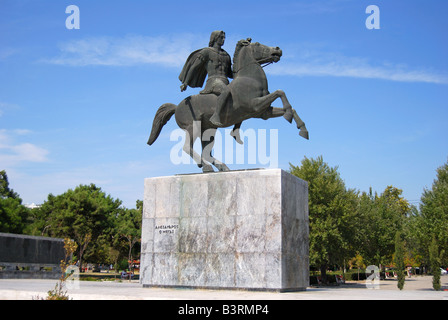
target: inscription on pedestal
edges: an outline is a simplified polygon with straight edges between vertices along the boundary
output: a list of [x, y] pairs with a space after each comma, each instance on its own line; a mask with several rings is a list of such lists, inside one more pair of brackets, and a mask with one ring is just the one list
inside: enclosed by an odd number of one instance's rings
[[179, 225], [175, 224], [173, 225], [156, 225], [155, 227], [156, 233], [161, 234], [174, 234], [179, 227]]

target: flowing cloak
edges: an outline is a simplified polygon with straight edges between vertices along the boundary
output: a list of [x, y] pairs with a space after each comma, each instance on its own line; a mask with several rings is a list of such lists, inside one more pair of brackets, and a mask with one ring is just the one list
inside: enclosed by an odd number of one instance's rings
[[[187, 76], [191, 73], [191, 77], [188, 82], [187, 85], [193, 88], [202, 87], [204, 83], [205, 79], [207, 75], [207, 71], [205, 67], [205, 62], [202, 57], [201, 53], [205, 48], [194, 51], [188, 58], [179, 76], [179, 80], [183, 83], [185, 83]], [[203, 62], [197, 66], [193, 69], [192, 67], [197, 59], [199, 59]]]

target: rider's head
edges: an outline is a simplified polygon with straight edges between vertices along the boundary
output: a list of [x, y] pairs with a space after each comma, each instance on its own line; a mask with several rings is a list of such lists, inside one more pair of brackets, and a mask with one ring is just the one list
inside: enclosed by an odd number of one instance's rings
[[[211, 34], [210, 38], [209, 47], [213, 47], [215, 43], [222, 45], [224, 44], [225, 36], [225, 35], [224, 31], [213, 31]], [[223, 43], [219, 43], [220, 40]]]

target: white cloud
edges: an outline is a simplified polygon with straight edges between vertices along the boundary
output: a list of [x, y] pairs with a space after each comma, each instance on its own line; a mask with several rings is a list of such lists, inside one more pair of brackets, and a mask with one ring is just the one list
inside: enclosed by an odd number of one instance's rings
[[[180, 68], [189, 54], [194, 50], [204, 47], [208, 42], [208, 35], [179, 34], [181, 35], [151, 37], [138, 35], [129, 35], [122, 37], [94, 37], [66, 42], [60, 45], [60, 54], [53, 58], [42, 61], [53, 64], [75, 66], [101, 65], [106, 66], [131, 66], [149, 64], [155, 64]], [[326, 51], [316, 51], [313, 44], [304, 44], [298, 52], [295, 48], [299, 44], [291, 44], [291, 48], [287, 49], [289, 59], [284, 57], [282, 61], [274, 68], [266, 69], [269, 74], [278, 75], [347, 77], [357, 78], [378, 79], [405, 82], [422, 82], [444, 84], [448, 84], [448, 75], [425, 69], [416, 69], [399, 64], [387, 63], [373, 64], [366, 58], [350, 57]], [[232, 38], [225, 43], [231, 45], [238, 40]], [[232, 56], [234, 52], [229, 52]]]
[[300, 56], [275, 66], [268, 71], [270, 74], [277, 75], [310, 76], [322, 76], [345, 77], [388, 80], [402, 82], [421, 82], [443, 84], [448, 84], [448, 75], [435, 72], [425, 69], [413, 69], [402, 64], [384, 63], [377, 65], [372, 64], [366, 58], [349, 57], [328, 53], [311, 53], [307, 52]]
[[31, 131], [24, 129], [10, 130], [0, 129], [0, 166], [4, 168], [9, 167], [14, 167], [18, 164], [24, 162], [44, 162], [48, 161], [47, 155], [50, 154], [48, 150], [27, 142], [21, 143], [17, 143], [15, 138], [19, 135], [25, 135], [31, 133]]
[[154, 37], [134, 35], [130, 35], [123, 37], [94, 37], [66, 42], [60, 45], [60, 52], [59, 56], [42, 61], [53, 64], [76, 66], [101, 65], [106, 66], [131, 66], [145, 64], [158, 64], [177, 67], [182, 66], [188, 54], [194, 50], [205, 46], [203, 39], [198, 36], [186, 34], [176, 36], [160, 37]]
[[22, 143], [22, 144], [11, 146], [10, 149], [13, 153], [16, 160], [17, 161], [41, 162], [47, 161], [48, 150], [37, 146], [30, 143]]

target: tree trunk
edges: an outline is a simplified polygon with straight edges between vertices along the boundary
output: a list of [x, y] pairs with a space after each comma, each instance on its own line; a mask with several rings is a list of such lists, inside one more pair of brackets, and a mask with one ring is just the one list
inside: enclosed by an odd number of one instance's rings
[[130, 282], [131, 278], [131, 275], [130, 275], [133, 271], [132, 266], [133, 266], [132, 251], [132, 247], [133, 245], [131, 240], [129, 240], [129, 249], [128, 256], [129, 272], [130, 272], [129, 276], [128, 277]]
[[320, 266], [321, 278], [322, 284], [328, 284], [326, 271], [327, 269], [327, 265], [325, 264]]

